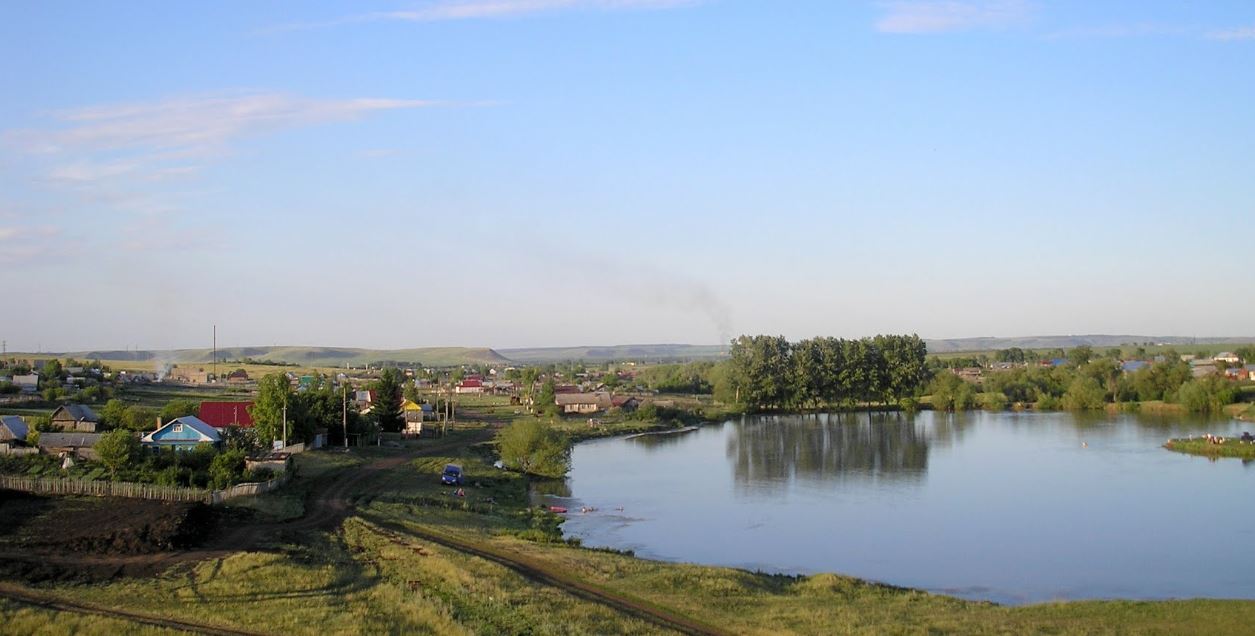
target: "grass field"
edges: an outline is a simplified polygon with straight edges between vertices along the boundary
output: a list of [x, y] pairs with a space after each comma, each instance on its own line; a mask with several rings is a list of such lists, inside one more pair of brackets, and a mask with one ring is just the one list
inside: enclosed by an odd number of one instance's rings
[[[462, 402], [470, 421], [453, 426], [439, 454], [412, 459], [361, 481], [350, 495], [357, 510], [334, 531], [279, 531], [260, 549], [180, 564], [155, 577], [119, 579], [89, 586], [45, 581], [38, 590], [61, 598], [207, 625], [267, 633], [310, 634], [361, 633], [469, 634], [645, 634], [668, 633], [656, 624], [539, 581], [538, 576], [562, 577], [644, 607], [660, 608], [695, 623], [736, 634], [918, 634], [941, 633], [1004, 634], [1160, 634], [1249, 632], [1255, 623], [1255, 602], [1198, 600], [1160, 602], [1094, 601], [1007, 607], [871, 583], [835, 574], [796, 577], [755, 573], [737, 569], [650, 561], [611, 551], [586, 549], [562, 541], [558, 516], [531, 505], [525, 476], [495, 468], [490, 447], [472, 443], [484, 421], [501, 421], [500, 409], [512, 411], [507, 399], [482, 396]], [[434, 441], [419, 441], [402, 448], [384, 447], [304, 454], [298, 460], [298, 477], [285, 491], [234, 503], [267, 523], [301, 516], [307, 497], [367, 463], [393, 457]], [[69, 615], [0, 600], [1, 633], [163, 633], [159, 630], [100, 616]], [[440, 469], [451, 461], [465, 467], [464, 497], [439, 483]], [[528, 575], [483, 555], [502, 555], [535, 574]], [[585, 423], [575, 420], [563, 423], [577, 432]], [[622, 420], [609, 426], [653, 425]]]

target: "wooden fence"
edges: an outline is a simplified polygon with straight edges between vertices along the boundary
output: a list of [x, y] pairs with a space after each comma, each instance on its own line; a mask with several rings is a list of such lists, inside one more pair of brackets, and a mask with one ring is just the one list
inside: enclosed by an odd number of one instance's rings
[[87, 480], [68, 478], [52, 478], [0, 475], [0, 489], [5, 489], [44, 495], [72, 495], [131, 498], [173, 502], [202, 502], [213, 506], [237, 497], [256, 495], [272, 491], [287, 482], [287, 474], [278, 478], [265, 482], [239, 484], [226, 489], [213, 491], [205, 489], [126, 482]]

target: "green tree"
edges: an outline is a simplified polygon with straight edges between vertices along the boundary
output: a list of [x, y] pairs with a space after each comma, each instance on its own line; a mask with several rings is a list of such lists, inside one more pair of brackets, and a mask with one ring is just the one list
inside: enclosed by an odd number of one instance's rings
[[790, 344], [784, 336], [740, 336], [731, 343], [730, 356], [735, 386], [739, 394], [739, 402], [753, 409], [776, 408], [785, 408], [793, 401], [795, 392], [793, 382], [794, 365], [792, 360]]
[[208, 471], [211, 487], [215, 489], [224, 489], [238, 482], [244, 473], [246, 462], [245, 451], [236, 449], [224, 451], [216, 454], [210, 462]]
[[122, 427], [130, 431], [137, 432], [151, 431], [157, 428], [158, 411], [153, 409], [136, 405], [133, 405], [126, 408], [122, 422]]
[[388, 368], [383, 371], [380, 377], [373, 385], [373, 389], [376, 393], [372, 408], [372, 415], [382, 431], [389, 432], [398, 432], [402, 430], [404, 423], [401, 407], [402, 397], [402, 376], [400, 371], [395, 368]]
[[180, 399], [176, 398], [169, 401], [160, 411], [160, 416], [163, 423], [184, 416], [194, 416], [198, 415], [199, 409], [199, 401], [188, 399]]
[[254, 422], [254, 428], [259, 445], [269, 448], [274, 440], [282, 438], [285, 406], [289, 405], [293, 394], [286, 374], [278, 372], [263, 376], [258, 383], [257, 395], [252, 406], [249, 410]]
[[1183, 384], [1178, 391], [1175, 397], [1176, 401], [1191, 412], [1200, 413], [1219, 413], [1223, 411], [1223, 407], [1236, 401], [1239, 392], [1229, 382], [1217, 376], [1210, 376], [1192, 380]]
[[555, 396], [556, 386], [552, 376], [547, 378], [542, 384], [533, 406], [533, 411], [537, 413], [556, 414]]
[[117, 428], [124, 427], [127, 408], [126, 403], [119, 399], [114, 398], [107, 401], [101, 409], [99, 413], [100, 418], [103, 425], [109, 428]]
[[540, 420], [526, 419], [514, 423], [503, 429], [497, 435], [497, 449], [503, 463], [509, 467], [527, 474], [553, 478], [559, 478], [565, 475], [570, 466], [569, 446], [565, 436], [558, 430]]
[[1095, 410], [1104, 408], [1106, 392], [1098, 380], [1092, 377], [1083, 376], [1075, 378], [1061, 399], [1063, 407], [1070, 410]]
[[140, 442], [136, 435], [130, 431], [118, 429], [103, 434], [96, 444], [94, 449], [100, 462], [104, 464], [110, 471], [112, 478], [116, 478], [116, 474], [119, 470], [128, 466], [132, 459], [138, 457], [141, 450]]
[[1080, 367], [1086, 364], [1093, 358], [1094, 354], [1092, 347], [1088, 345], [1080, 345], [1069, 350], [1066, 357], [1070, 365], [1076, 367]]
[[61, 363], [58, 359], [49, 359], [43, 363], [39, 373], [38, 389], [49, 389], [61, 387], [61, 382], [64, 372]]
[[943, 411], [959, 411], [968, 410], [977, 404], [977, 393], [972, 384], [950, 372], [943, 372], [936, 375], [930, 387], [931, 403], [934, 410]]

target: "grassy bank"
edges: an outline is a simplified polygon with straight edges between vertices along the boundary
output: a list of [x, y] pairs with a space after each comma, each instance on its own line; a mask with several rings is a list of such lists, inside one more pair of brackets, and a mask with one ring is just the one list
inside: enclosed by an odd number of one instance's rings
[[1222, 443], [1213, 443], [1204, 438], [1170, 439], [1163, 447], [1170, 450], [1187, 454], [1211, 457], [1230, 457], [1246, 459], [1255, 459], [1255, 443], [1248, 443], [1235, 439], [1227, 439]]
[[[1029, 633], [1240, 633], [1255, 625], [1255, 602], [1198, 600], [1160, 602], [1094, 601], [1010, 607], [968, 601], [831, 574], [786, 577], [736, 569], [650, 561], [611, 551], [588, 549], [561, 540], [560, 517], [529, 505], [527, 477], [493, 467], [491, 451], [469, 443], [481, 431], [461, 424], [442, 443], [464, 434], [468, 443], [432, 448], [433, 455], [413, 458], [357, 484], [349, 496], [357, 511], [332, 532], [279, 529], [267, 550], [243, 551], [176, 566], [155, 577], [119, 579], [89, 586], [45, 581], [38, 591], [68, 599], [222, 627], [269, 633], [316, 634], [359, 633], [469, 634], [656, 634], [668, 631], [640, 617], [543, 581], [548, 577], [570, 581], [643, 607], [657, 608], [691, 622], [736, 634]], [[298, 479], [276, 496], [260, 497], [249, 505], [266, 521], [299, 516], [308, 497], [366, 464], [412, 452], [417, 446], [303, 454]], [[83, 633], [146, 633], [145, 629], [103, 617], [74, 617], [0, 600], [0, 618], [20, 632]], [[616, 421], [589, 428], [586, 419], [565, 421], [573, 435], [617, 434], [671, 427], [671, 423]], [[461, 463], [466, 473], [462, 496], [439, 483], [439, 472], [447, 462]], [[508, 566], [485, 555], [501, 555], [526, 568]]]

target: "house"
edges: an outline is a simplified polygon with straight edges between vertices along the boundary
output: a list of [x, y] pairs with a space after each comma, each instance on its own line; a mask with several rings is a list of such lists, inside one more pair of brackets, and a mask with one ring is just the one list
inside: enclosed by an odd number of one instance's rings
[[485, 392], [482, 380], [475, 378], [469, 378], [463, 380], [459, 385], [455, 387], [455, 393], [460, 394], [477, 394]]
[[184, 416], [170, 421], [142, 437], [141, 442], [143, 446], [154, 449], [165, 448], [172, 448], [176, 450], [191, 450], [202, 443], [209, 443], [218, 446], [222, 440], [217, 430], [206, 422], [195, 416]]
[[87, 406], [74, 404], [68, 404], [59, 407], [52, 413], [51, 424], [53, 428], [64, 431], [73, 431], [91, 433], [99, 432], [101, 428], [99, 416]]
[[427, 411], [423, 408], [424, 406], [407, 399], [402, 400], [402, 412], [405, 424], [403, 432], [406, 436], [421, 436], [424, 421]]
[[639, 400], [631, 396], [613, 396], [611, 399], [612, 406], [627, 412], [635, 411], [639, 406]]
[[1214, 375], [1218, 373], [1217, 366], [1210, 364], [1191, 364], [1191, 374], [1193, 378], [1199, 378]]
[[1246, 380], [1248, 376], [1248, 373], [1246, 369], [1241, 367], [1229, 367], [1224, 370], [1224, 375], [1226, 379], [1238, 381]]
[[612, 404], [610, 394], [603, 392], [594, 393], [565, 393], [555, 395], [555, 404], [560, 407], [564, 414], [593, 414], [610, 408]]
[[89, 460], [97, 459], [94, 447], [103, 434], [99, 433], [53, 432], [42, 432], [39, 437], [37, 444], [41, 452], [45, 454]]
[[38, 382], [39, 378], [38, 374], [33, 373], [25, 375], [14, 375], [12, 379], [12, 384], [18, 386], [22, 394], [33, 394], [38, 392]]
[[1247, 364], [1244, 368], [1248, 375], [1247, 379], [1251, 381], [1255, 381], [1255, 364]]
[[1149, 362], [1138, 360], [1128, 360], [1121, 363], [1121, 370], [1125, 373], [1133, 373], [1149, 366]]
[[979, 367], [964, 367], [951, 369], [951, 372], [966, 381], [976, 383], [980, 381], [983, 376], [983, 370]]
[[1221, 352], [1212, 358], [1212, 362], [1224, 362], [1228, 364], [1235, 365], [1242, 363], [1242, 359], [1232, 352]]
[[10, 416], [0, 416], [0, 442], [25, 441], [29, 430], [26, 423], [21, 417], [9, 415]]
[[254, 403], [250, 401], [244, 402], [202, 401], [198, 412], [200, 419], [220, 432], [229, 427], [252, 428], [254, 423], [250, 410]]
[[370, 406], [374, 402], [375, 396], [373, 390], [359, 390], [354, 392], [355, 396], [354, 401], [357, 405], [359, 409], [364, 409]]
[[226, 379], [229, 384], [234, 384], [238, 385], [247, 384], [250, 379], [247, 373], [244, 369], [237, 369], [228, 374]]
[[179, 382], [190, 384], [204, 384], [209, 382], [209, 373], [201, 369], [194, 369], [176, 366], [169, 373], [168, 379]]

